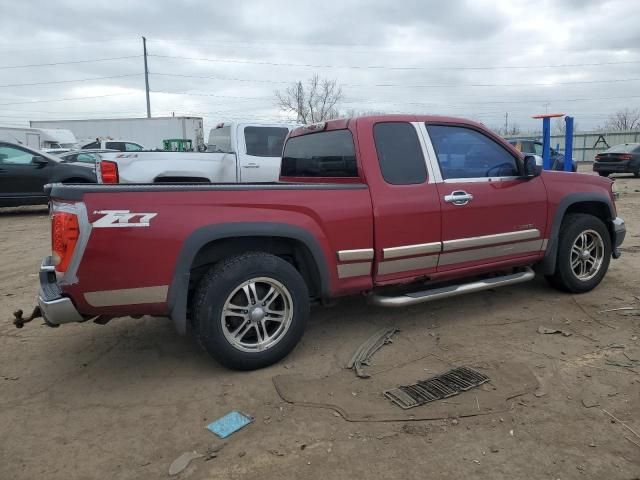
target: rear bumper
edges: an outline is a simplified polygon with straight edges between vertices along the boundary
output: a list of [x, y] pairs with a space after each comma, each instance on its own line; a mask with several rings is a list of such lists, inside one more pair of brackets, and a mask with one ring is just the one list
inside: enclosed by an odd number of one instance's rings
[[593, 167], [593, 171], [597, 172], [620, 173], [633, 173], [638, 170], [640, 166], [630, 160], [625, 161], [611, 162], [594, 162]]
[[623, 242], [625, 238], [626, 234], [626, 228], [624, 220], [620, 217], [616, 217], [615, 219], [611, 221], [612, 225], [613, 239], [612, 237], [613, 243], [612, 254], [613, 258], [619, 258], [621, 254], [618, 248]]
[[74, 322], [81, 322], [86, 319], [78, 312], [70, 298], [62, 296], [62, 293], [57, 283], [54, 265], [50, 257], [45, 257], [42, 262], [39, 275], [40, 283], [40, 289], [38, 297], [38, 302], [43, 316], [47, 323], [57, 325]]

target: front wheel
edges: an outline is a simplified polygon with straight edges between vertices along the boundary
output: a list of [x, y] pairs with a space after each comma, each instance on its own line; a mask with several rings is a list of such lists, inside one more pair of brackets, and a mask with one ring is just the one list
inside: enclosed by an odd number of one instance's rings
[[547, 278], [553, 286], [562, 290], [577, 293], [590, 291], [600, 283], [607, 271], [611, 256], [611, 239], [608, 231], [602, 220], [592, 215], [586, 214], [569, 214], [563, 221], [560, 231], [555, 273]]
[[597, 173], [601, 176], [605, 177], [609, 177], [610, 173], [601, 171], [600, 171]]
[[309, 315], [309, 294], [305, 281], [292, 265], [279, 257], [261, 252], [250, 252], [223, 260], [211, 268], [201, 280], [194, 296], [193, 310], [195, 331], [199, 341], [208, 353], [220, 363], [232, 369], [247, 370], [262, 368], [277, 362], [290, 353], [303, 335]]

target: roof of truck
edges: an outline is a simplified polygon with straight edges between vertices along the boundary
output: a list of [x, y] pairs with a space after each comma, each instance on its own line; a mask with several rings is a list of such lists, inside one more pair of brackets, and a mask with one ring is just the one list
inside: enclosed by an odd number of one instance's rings
[[374, 123], [383, 122], [418, 122], [441, 123], [450, 123], [463, 124], [477, 127], [486, 130], [486, 127], [479, 123], [467, 119], [456, 117], [433, 115], [399, 114], [382, 114], [378, 115], [372, 115], [335, 119], [302, 126], [295, 129], [291, 132], [290, 136], [295, 136], [302, 135], [324, 130], [333, 130], [346, 129], [352, 121], [366, 121]]

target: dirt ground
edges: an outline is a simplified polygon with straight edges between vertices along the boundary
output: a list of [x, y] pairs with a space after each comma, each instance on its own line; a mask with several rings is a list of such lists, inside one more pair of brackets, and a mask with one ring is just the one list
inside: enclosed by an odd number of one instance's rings
[[[595, 291], [577, 296], [558, 293], [543, 280], [399, 310], [370, 307], [362, 297], [347, 298], [330, 308], [315, 308], [303, 342], [280, 364], [259, 371], [242, 373], [225, 370], [209, 359], [191, 339], [176, 335], [169, 320], [153, 318], [117, 319], [105, 326], [88, 323], [49, 328], [37, 320], [18, 331], [11, 323], [11, 311], [33, 307], [40, 261], [49, 252], [49, 223], [45, 210], [38, 208], [4, 209], [0, 214], [0, 310], [5, 319], [0, 326], [0, 479], [167, 479], [170, 464], [184, 452], [215, 453], [195, 460], [174, 479], [299, 478], [343, 478], [640, 479], [640, 439], [630, 429], [640, 434], [640, 310], [600, 311], [622, 307], [640, 307], [640, 179], [621, 177], [616, 180], [620, 194], [618, 213], [626, 220], [628, 232], [621, 259], [612, 262], [607, 277]], [[379, 390], [428, 377], [448, 365], [476, 365], [491, 378], [503, 371], [524, 373], [449, 399], [447, 406], [424, 406], [405, 412], [384, 400]], [[383, 347], [374, 358], [371, 380], [356, 379], [344, 366], [358, 345], [385, 325], [400, 328], [394, 343]], [[233, 409], [255, 416], [255, 422], [222, 442], [204, 426]], [[350, 421], [334, 409], [286, 403], [273, 386], [276, 375], [294, 383], [289, 394], [321, 404], [344, 404]], [[525, 374], [537, 381], [521, 395], [505, 398]], [[537, 333], [539, 326], [558, 328], [572, 335]], [[447, 418], [427, 421], [416, 420], [444, 411]], [[411, 415], [400, 421], [384, 421], [395, 412]]]

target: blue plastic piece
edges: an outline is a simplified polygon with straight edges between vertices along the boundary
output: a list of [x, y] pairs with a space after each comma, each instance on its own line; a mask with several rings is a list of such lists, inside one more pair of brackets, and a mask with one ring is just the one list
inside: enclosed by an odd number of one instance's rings
[[209, 424], [206, 428], [222, 439], [226, 438], [235, 432], [241, 429], [254, 421], [254, 418], [238, 411], [233, 411]]
[[572, 153], [573, 147], [573, 134], [574, 118], [566, 115], [565, 120], [566, 124], [565, 135], [565, 141], [564, 164], [564, 170], [569, 172], [573, 171], [573, 163], [572, 159], [573, 157]]
[[551, 170], [550, 147], [550, 117], [543, 117], [543, 132], [542, 130], [543, 137], [543, 170]]

